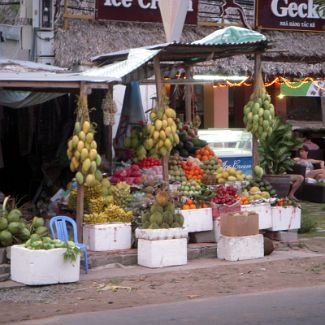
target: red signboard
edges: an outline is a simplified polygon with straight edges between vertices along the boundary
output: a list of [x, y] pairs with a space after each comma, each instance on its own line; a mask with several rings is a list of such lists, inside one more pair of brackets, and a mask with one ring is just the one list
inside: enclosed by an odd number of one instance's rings
[[325, 31], [325, 12], [319, 12], [319, 5], [315, 4], [313, 0], [256, 0], [256, 26], [262, 29], [287, 30], [306, 31], [311, 31], [316, 32]]
[[[162, 22], [160, 11], [158, 6], [159, 0], [96, 0], [96, 19], [114, 20], [123, 21], [153, 22]], [[185, 22], [185, 24], [197, 24], [198, 0], [189, 0], [189, 7]]]

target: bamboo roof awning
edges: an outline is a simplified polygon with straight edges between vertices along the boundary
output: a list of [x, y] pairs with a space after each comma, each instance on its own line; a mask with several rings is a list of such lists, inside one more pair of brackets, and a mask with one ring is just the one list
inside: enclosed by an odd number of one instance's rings
[[[233, 56], [235, 55], [250, 54], [258, 52], [263, 52], [267, 46], [267, 41], [265, 36], [257, 32], [243, 28], [231, 26], [217, 31], [200, 40], [189, 43], [179, 42], [173, 42], [154, 45], [144, 47], [144, 49], [151, 50], [159, 50], [158, 54], [160, 62], [182, 62], [186, 64], [193, 64], [200, 62]], [[130, 49], [110, 53], [102, 54], [92, 58], [92, 61], [99, 65], [110, 64], [119, 61], [126, 60], [129, 54]]]

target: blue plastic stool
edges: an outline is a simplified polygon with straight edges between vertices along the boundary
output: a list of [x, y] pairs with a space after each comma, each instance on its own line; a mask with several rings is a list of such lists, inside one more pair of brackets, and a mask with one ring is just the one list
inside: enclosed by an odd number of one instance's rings
[[72, 218], [65, 216], [55, 216], [50, 219], [50, 229], [53, 239], [58, 239], [63, 241], [66, 242], [69, 240], [68, 228], [68, 224], [72, 225], [73, 235], [73, 240], [77, 247], [83, 252], [84, 260], [84, 267], [85, 273], [88, 273], [88, 262], [87, 247], [85, 244], [81, 243], [78, 242], [77, 228], [77, 224], [76, 223]]

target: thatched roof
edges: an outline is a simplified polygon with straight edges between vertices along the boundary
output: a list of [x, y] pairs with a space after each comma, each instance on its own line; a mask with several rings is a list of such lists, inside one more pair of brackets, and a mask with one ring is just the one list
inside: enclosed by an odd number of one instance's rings
[[[55, 54], [57, 65], [68, 67], [81, 62], [89, 61], [91, 57], [99, 54], [166, 42], [162, 24], [116, 22], [74, 21], [69, 23], [69, 30], [58, 29], [55, 41]], [[266, 74], [273, 76], [277, 74], [300, 77], [310, 75], [321, 77], [325, 77], [325, 52], [323, 46], [325, 42], [325, 33], [279, 32], [264, 32], [273, 47], [268, 51], [263, 59], [263, 67]], [[231, 58], [217, 60], [195, 68], [198, 71], [206, 73], [222, 73], [227, 75], [240, 74], [253, 74], [253, 57], [236, 56]], [[211, 33], [215, 29], [189, 26], [185, 26], [181, 41], [190, 42], [201, 38]]]
[[[242, 55], [198, 64], [194, 68], [194, 73], [207, 74], [215, 74], [216, 70], [220, 75], [252, 75], [254, 72], [254, 61], [253, 57], [248, 57]], [[271, 77], [279, 75], [290, 77], [298, 77], [311, 76], [323, 78], [325, 77], [325, 61], [317, 64], [310, 64], [294, 62], [295, 63], [281, 62], [272, 62], [263, 60], [262, 65], [263, 71], [267, 77]]]
[[[58, 29], [55, 40], [55, 56], [57, 64], [61, 66], [68, 67], [81, 62], [89, 61], [91, 57], [104, 53], [112, 52], [127, 49], [162, 43], [166, 41], [162, 24], [142, 23], [112, 22], [106, 23], [94, 21], [74, 21], [69, 23], [69, 28], [66, 32], [62, 29]], [[181, 40], [185, 42], [191, 42], [199, 39], [209, 34], [212, 30], [209, 28], [201, 28], [185, 26]]]

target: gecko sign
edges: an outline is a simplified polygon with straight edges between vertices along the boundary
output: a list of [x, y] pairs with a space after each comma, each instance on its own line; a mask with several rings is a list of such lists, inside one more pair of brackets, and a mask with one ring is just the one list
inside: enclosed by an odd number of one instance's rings
[[283, 29], [287, 30], [306, 31], [314, 31], [312, 32], [321, 31], [325, 32], [325, 10], [321, 11], [318, 4], [314, 4], [314, 0], [257, 0], [256, 13], [256, 26], [265, 29], [272, 29], [279, 30]]

